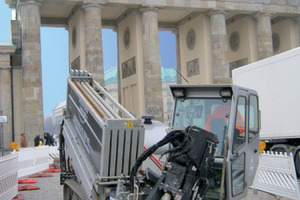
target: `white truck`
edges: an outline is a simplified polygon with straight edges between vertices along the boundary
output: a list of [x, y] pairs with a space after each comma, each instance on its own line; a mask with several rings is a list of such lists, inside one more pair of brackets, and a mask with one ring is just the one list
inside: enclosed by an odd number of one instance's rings
[[267, 150], [283, 152], [292, 152], [294, 156], [295, 166], [298, 176], [300, 176], [300, 93], [300, 48], [296, 48], [291, 50], [245, 66], [236, 69], [232, 71], [233, 79], [233, 84], [253, 89], [258, 92], [259, 100], [259, 105], [261, 113], [261, 123], [260, 140], [266, 141]]

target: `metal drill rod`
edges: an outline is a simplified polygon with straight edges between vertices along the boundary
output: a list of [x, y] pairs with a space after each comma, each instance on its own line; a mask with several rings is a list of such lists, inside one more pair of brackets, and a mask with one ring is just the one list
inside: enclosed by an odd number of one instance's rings
[[[86, 103], [91, 106], [89, 102], [87, 100], [84, 94], [82, 93], [77, 85], [74, 80], [68, 79], [68, 83], [77, 96], [81, 99], [85, 100]], [[93, 108], [93, 109], [90, 110], [91, 113], [95, 116], [95, 115], [99, 117], [95, 117], [96, 120], [100, 120], [98, 122], [102, 124], [103, 122], [104, 124], [103, 118], [98, 112], [97, 110]], [[75, 105], [76, 103], [75, 104], [73, 97], [72, 99], [72, 95], [68, 94], [68, 97], [77, 108], [79, 111], [79, 109], [77, 105]]]
[[121, 117], [115, 112], [113, 108], [110, 107], [107, 103], [94, 89], [89, 83], [85, 82], [83, 83], [94, 95], [103, 105], [116, 119], [121, 119]]
[[105, 91], [97, 82], [93, 80], [93, 83], [96, 87], [98, 89], [114, 104], [119, 110], [120, 111], [127, 117], [133, 119], [137, 119], [129, 112], [120, 104], [111, 97], [108, 92]]
[[110, 112], [98, 99], [93, 93], [85, 84], [85, 82], [81, 82], [82, 87], [83, 87], [90, 96], [95, 102], [103, 111], [110, 119], [115, 119], [115, 118]]
[[81, 85], [78, 80], [77, 82], [76, 80], [76, 84], [83, 94], [84, 94], [88, 101], [99, 114], [103, 119], [104, 117], [108, 118], [108, 117], [104, 112], [96, 103], [87, 92]]

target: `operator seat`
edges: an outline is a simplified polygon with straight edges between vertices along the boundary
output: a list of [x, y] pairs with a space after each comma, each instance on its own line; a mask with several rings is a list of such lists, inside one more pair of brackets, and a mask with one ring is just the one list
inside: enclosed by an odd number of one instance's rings
[[218, 156], [223, 156], [224, 146], [225, 133], [227, 132], [227, 124], [228, 116], [230, 112], [230, 106], [228, 105], [219, 105], [219, 106], [215, 108], [214, 112], [210, 115], [207, 116], [207, 122], [205, 128], [205, 130], [213, 133], [217, 135], [219, 140], [217, 155]]

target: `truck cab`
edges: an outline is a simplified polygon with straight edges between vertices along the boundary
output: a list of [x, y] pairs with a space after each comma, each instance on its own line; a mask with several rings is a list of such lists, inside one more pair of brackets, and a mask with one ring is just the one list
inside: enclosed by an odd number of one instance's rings
[[[196, 126], [213, 133], [217, 135], [219, 140], [218, 149], [215, 156], [215, 160], [213, 166], [209, 172], [208, 176], [209, 182], [209, 190], [207, 194], [207, 198], [212, 199], [219, 199], [221, 192], [224, 199], [241, 199], [247, 195], [247, 188], [251, 186], [257, 169], [259, 152], [259, 135], [260, 123], [258, 101], [258, 96], [256, 91], [232, 85], [175, 85], [170, 86], [174, 99], [174, 109], [172, 123], [172, 127], [181, 127]], [[224, 189], [221, 189], [222, 169], [226, 161], [226, 167], [223, 171], [223, 175], [225, 179]], [[226, 136], [229, 139], [226, 146], [225, 141]]]

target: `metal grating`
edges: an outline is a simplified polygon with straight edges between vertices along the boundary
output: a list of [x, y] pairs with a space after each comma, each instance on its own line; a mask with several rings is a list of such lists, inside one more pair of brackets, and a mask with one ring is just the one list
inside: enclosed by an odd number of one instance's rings
[[139, 155], [143, 152], [144, 136], [144, 131], [140, 128], [130, 128], [115, 128], [107, 129], [104, 138], [105, 142], [103, 144], [102, 164], [101, 171], [103, 173], [100, 173], [102, 177], [115, 177], [123, 175], [128, 176]]

